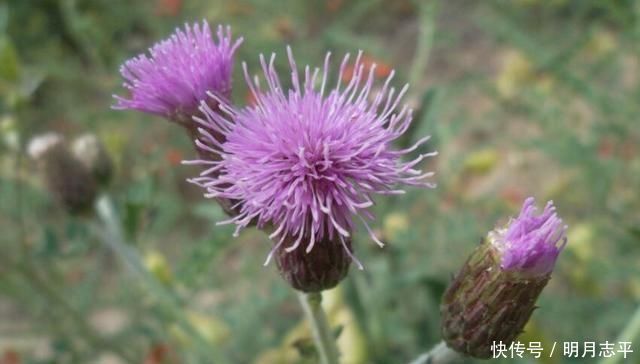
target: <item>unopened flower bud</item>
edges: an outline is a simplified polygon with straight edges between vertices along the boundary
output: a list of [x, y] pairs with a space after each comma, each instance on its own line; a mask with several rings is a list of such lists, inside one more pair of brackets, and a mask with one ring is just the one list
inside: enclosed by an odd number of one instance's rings
[[320, 292], [335, 287], [340, 281], [346, 277], [352, 260], [351, 255], [344, 249], [352, 249], [350, 239], [345, 240], [344, 247], [341, 242], [335, 242], [327, 238], [317, 243], [315, 247], [309, 251], [300, 247], [287, 252], [287, 244], [277, 248], [274, 252], [275, 260], [279, 271], [284, 280], [288, 282], [294, 289], [305, 292]]
[[70, 152], [61, 136], [55, 133], [48, 133], [32, 139], [28, 147], [28, 153], [38, 164], [42, 172], [47, 187], [56, 200], [68, 211], [73, 214], [82, 214], [91, 210], [98, 191], [95, 181], [88, 169]]
[[72, 147], [72, 151], [75, 157], [88, 169], [99, 184], [103, 186], [108, 185], [113, 175], [113, 163], [102, 142], [93, 134], [87, 133], [76, 138], [73, 142]]
[[27, 152], [29, 156], [33, 159], [37, 161], [42, 161], [48, 152], [53, 149], [53, 148], [63, 144], [64, 141], [62, 136], [60, 134], [53, 132], [49, 132], [37, 136], [32, 139], [27, 147]]
[[490, 358], [492, 353], [491, 348], [493, 343], [501, 342], [507, 345], [516, 339], [534, 311], [537, 298], [549, 280], [557, 258], [566, 243], [565, 233], [566, 227], [556, 213], [552, 201], [547, 204], [542, 214], [536, 216], [535, 200], [529, 197], [525, 202], [519, 216], [510, 220], [504, 228], [498, 228], [490, 232], [487, 238], [471, 255], [446, 291], [441, 305], [443, 337], [449, 347], [463, 354], [478, 358]]

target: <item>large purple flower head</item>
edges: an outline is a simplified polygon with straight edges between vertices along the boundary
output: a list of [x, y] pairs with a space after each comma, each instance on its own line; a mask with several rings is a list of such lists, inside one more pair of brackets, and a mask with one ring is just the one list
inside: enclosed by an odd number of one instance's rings
[[234, 53], [243, 40], [232, 41], [230, 27], [219, 26], [217, 32], [218, 42], [214, 42], [208, 23], [204, 20], [201, 25], [196, 23], [192, 25], [186, 24], [184, 30], [178, 29], [167, 39], [159, 42], [149, 49], [149, 56], [142, 54], [127, 61], [122, 65], [120, 71], [125, 81], [123, 86], [131, 92], [128, 98], [115, 95], [117, 102], [114, 109], [131, 109], [162, 116], [181, 123], [190, 123], [192, 115], [197, 112], [200, 101], [206, 98], [209, 91], [222, 99], [228, 99], [231, 91], [231, 81]]
[[557, 215], [553, 202], [549, 201], [541, 214], [536, 215], [535, 198], [529, 197], [525, 201], [518, 217], [510, 221], [505, 229], [499, 229], [490, 233], [491, 240], [501, 256], [501, 268], [510, 271], [516, 271], [538, 275], [546, 275], [553, 270], [557, 257], [566, 244], [566, 227]]
[[[411, 110], [406, 106], [398, 107], [409, 86], [398, 91], [390, 86], [393, 72], [376, 93], [373, 88], [375, 65], [366, 70], [359, 53], [355, 61], [354, 76], [344, 85], [343, 75], [349, 61], [349, 54], [343, 58], [334, 88], [328, 86], [330, 53], [325, 56], [323, 69], [306, 67], [302, 76], [298, 72], [291, 49], [287, 48], [291, 72], [291, 88], [284, 89], [274, 67], [275, 54], [267, 61], [260, 57], [267, 88], [263, 90], [256, 79], [252, 80], [243, 64], [246, 79], [256, 101], [255, 105], [237, 111], [223, 104], [221, 108], [226, 115], [214, 112], [203, 102], [201, 109], [207, 120], [199, 120], [202, 126], [199, 146], [207, 151], [221, 153], [222, 161], [194, 161], [210, 167], [191, 181], [207, 189], [207, 197], [221, 197], [238, 201], [239, 214], [225, 222], [237, 224], [236, 233], [252, 222], [273, 228], [270, 238], [278, 238], [272, 252], [282, 246], [288, 253], [303, 247], [309, 254], [317, 245], [341, 243], [348, 255], [361, 267], [348, 248], [355, 218], [361, 220], [373, 239], [382, 246], [365, 220], [374, 218], [368, 208], [373, 205], [372, 196], [404, 193], [400, 185], [434, 187], [427, 179], [434, 173], [420, 171], [419, 165], [425, 157], [434, 156], [436, 152], [420, 154], [408, 162], [402, 159], [429, 139], [423, 138], [410, 148], [396, 151], [391, 144], [406, 131], [412, 119]], [[226, 142], [220, 144], [213, 136], [216, 132], [224, 134]]]

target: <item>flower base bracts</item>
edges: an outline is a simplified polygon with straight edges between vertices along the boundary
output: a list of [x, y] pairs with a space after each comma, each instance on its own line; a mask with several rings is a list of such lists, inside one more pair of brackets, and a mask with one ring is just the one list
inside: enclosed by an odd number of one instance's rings
[[288, 282], [294, 289], [308, 293], [313, 292], [320, 292], [334, 287], [347, 275], [352, 259], [348, 252], [344, 249], [352, 249], [350, 240], [345, 240], [345, 247], [339, 242], [335, 242], [327, 239], [316, 243], [317, 247], [308, 252], [303, 249], [294, 249], [289, 252], [286, 249], [287, 244], [276, 248], [276, 250], [273, 254], [279, 271], [284, 280]]

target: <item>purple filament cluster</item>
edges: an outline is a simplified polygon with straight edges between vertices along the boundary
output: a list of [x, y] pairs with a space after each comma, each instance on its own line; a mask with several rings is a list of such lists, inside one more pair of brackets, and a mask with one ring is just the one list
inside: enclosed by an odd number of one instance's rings
[[[243, 63], [245, 78], [256, 101], [255, 105], [237, 109], [215, 95], [211, 95], [220, 105], [220, 111], [211, 109], [204, 100], [199, 109], [206, 118], [194, 118], [200, 125], [199, 149], [222, 156], [220, 160], [199, 160], [190, 162], [208, 167], [199, 176], [190, 180], [206, 189], [208, 198], [224, 198], [236, 201], [237, 215], [222, 223], [237, 224], [236, 235], [240, 229], [254, 223], [261, 227], [269, 226], [272, 230], [270, 237], [277, 240], [272, 253], [287, 241], [286, 251], [303, 248], [308, 252], [319, 244], [340, 242], [348, 253], [345, 242], [352, 234], [355, 218], [363, 223], [373, 240], [383, 246], [366, 221], [375, 219], [369, 209], [373, 204], [373, 195], [403, 194], [402, 186], [435, 187], [428, 179], [434, 172], [424, 172], [419, 168], [424, 159], [438, 153], [434, 152], [418, 154], [408, 161], [402, 159], [430, 140], [427, 136], [409, 148], [399, 150], [393, 149], [393, 142], [406, 132], [412, 120], [412, 109], [399, 105], [409, 86], [397, 90], [391, 86], [393, 71], [380, 88], [374, 88], [375, 65], [366, 69], [360, 52], [354, 61], [354, 76], [347, 82], [344, 78], [350, 55], [343, 57], [334, 86], [329, 86], [330, 52], [325, 56], [323, 69], [306, 66], [303, 73], [299, 72], [290, 48], [286, 48], [291, 71], [290, 88], [284, 88], [274, 67], [275, 54], [267, 61], [261, 54], [260, 59], [266, 88], [262, 89], [257, 78], [252, 78]], [[224, 135], [224, 144], [213, 135]]]
[[232, 40], [230, 27], [219, 26], [217, 30], [217, 44], [213, 39], [208, 23], [203, 20], [202, 25], [196, 24], [192, 25], [186, 24], [184, 30], [178, 29], [168, 38], [154, 45], [149, 51], [149, 56], [142, 54], [127, 61], [122, 65], [120, 71], [125, 81], [123, 85], [130, 93], [129, 98], [114, 96], [117, 101], [114, 109], [132, 109], [173, 119], [181, 115], [186, 115], [188, 119], [197, 109], [201, 101], [207, 97], [207, 93], [213, 93], [224, 100], [230, 97], [234, 54], [243, 39]]
[[499, 232], [495, 237], [494, 242], [501, 253], [501, 269], [512, 271], [519, 271], [536, 275], [548, 274], [552, 271], [556, 260], [566, 243], [566, 227], [558, 216], [552, 201], [548, 202], [541, 214], [537, 215], [534, 197], [529, 197], [525, 201], [518, 217], [510, 221], [506, 229]]

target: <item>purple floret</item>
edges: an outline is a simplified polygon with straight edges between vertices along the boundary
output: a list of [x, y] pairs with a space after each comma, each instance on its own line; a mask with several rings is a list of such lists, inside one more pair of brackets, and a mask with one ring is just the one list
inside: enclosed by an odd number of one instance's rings
[[231, 79], [234, 53], [243, 40], [232, 41], [230, 27], [219, 26], [217, 32], [218, 44], [213, 41], [208, 23], [204, 20], [201, 25], [196, 23], [191, 26], [186, 23], [184, 30], [178, 29], [169, 38], [158, 43], [149, 49], [149, 56], [142, 54], [127, 61], [122, 65], [120, 71], [125, 81], [123, 86], [131, 92], [128, 98], [114, 95], [117, 101], [114, 109], [132, 109], [165, 117], [177, 121], [190, 120], [191, 115], [197, 111], [200, 101], [206, 98], [208, 91], [225, 100], [229, 98], [231, 90]]
[[[236, 223], [236, 232], [254, 222], [260, 227], [271, 226], [274, 232], [269, 237], [278, 239], [272, 252], [287, 241], [287, 252], [304, 246], [308, 253], [317, 245], [330, 242], [341, 243], [349, 255], [345, 242], [354, 228], [354, 216], [362, 221], [372, 239], [382, 245], [365, 220], [375, 219], [369, 210], [373, 203], [373, 195], [403, 194], [400, 185], [434, 187], [427, 179], [433, 172], [422, 172], [419, 167], [424, 158], [434, 156], [436, 152], [417, 154], [413, 160], [403, 161], [404, 156], [414, 151], [430, 138], [425, 137], [408, 149], [393, 150], [393, 142], [407, 130], [412, 120], [412, 111], [406, 106], [398, 107], [407, 89], [407, 85], [398, 92], [390, 86], [393, 72], [378, 91], [374, 91], [375, 65], [366, 70], [359, 53], [356, 59], [353, 78], [344, 86], [344, 73], [349, 61], [349, 54], [342, 60], [335, 87], [328, 86], [330, 53], [325, 57], [323, 69], [306, 67], [303, 75], [299, 74], [292, 53], [288, 47], [292, 87], [284, 89], [274, 68], [274, 54], [268, 62], [261, 56], [262, 69], [268, 87], [264, 90], [250, 76], [244, 63], [245, 77], [256, 101], [255, 105], [236, 111], [220, 100], [222, 113], [214, 112], [205, 102], [200, 108], [207, 120], [196, 120], [201, 124], [199, 148], [222, 155], [221, 161], [209, 160], [192, 161], [209, 168], [191, 181], [207, 189], [206, 197], [220, 197], [238, 201], [239, 213], [224, 223]], [[223, 134], [226, 141], [222, 145], [213, 137], [216, 133]]]
[[501, 254], [501, 266], [503, 270], [516, 271], [536, 275], [542, 275], [550, 273], [553, 269], [558, 256], [566, 244], [566, 226], [558, 216], [552, 201], [548, 202], [543, 212], [536, 216], [535, 198], [529, 197], [524, 203], [519, 216], [511, 220], [506, 229], [499, 232], [495, 238], [496, 245]]

